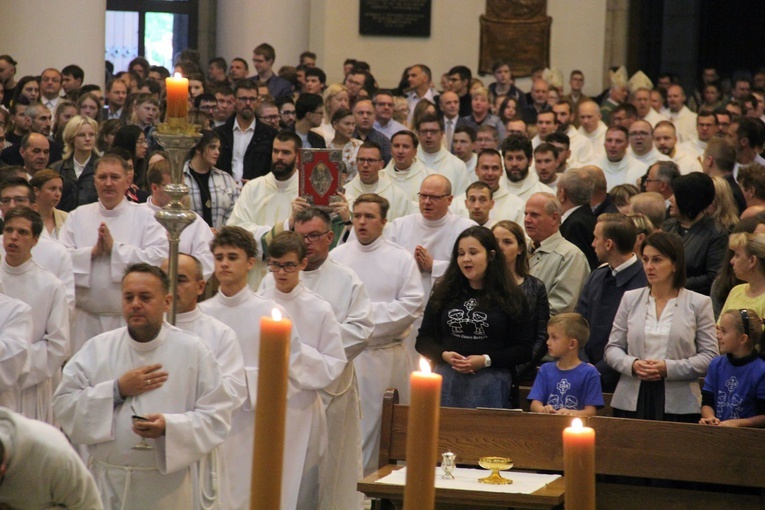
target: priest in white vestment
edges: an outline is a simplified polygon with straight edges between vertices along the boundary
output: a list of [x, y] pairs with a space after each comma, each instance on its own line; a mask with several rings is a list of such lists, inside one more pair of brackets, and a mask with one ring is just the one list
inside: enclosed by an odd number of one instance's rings
[[434, 172], [417, 159], [417, 150], [419, 142], [416, 136], [410, 131], [403, 131], [393, 136], [391, 143], [392, 158], [384, 170], [393, 183], [405, 192], [406, 196], [413, 202], [417, 203], [417, 195], [423, 180]]
[[[215, 274], [220, 283], [219, 293], [198, 305], [202, 312], [215, 317], [234, 330], [239, 341], [244, 361], [247, 389], [247, 395], [243, 405], [233, 413], [231, 431], [223, 446], [228, 471], [221, 484], [222, 509], [245, 510], [249, 508], [255, 414], [259, 360], [260, 329], [252, 326], [263, 316], [270, 317], [273, 309], [279, 307], [275, 302], [253, 292], [247, 282], [248, 271], [253, 267], [257, 253], [256, 242], [250, 233], [239, 227], [226, 226], [219, 230], [211, 246], [215, 259], [216, 269]], [[325, 387], [337, 378], [344, 367], [327, 358], [311, 345], [301, 343], [294, 328], [291, 337], [288, 399], [287, 436], [291, 440], [285, 444], [281, 499], [281, 509], [296, 510], [301, 477], [307, 452], [310, 429], [317, 408], [303, 390], [317, 390]]]
[[[305, 241], [307, 249], [307, 265], [300, 275], [301, 284], [319, 295], [331, 305], [341, 329], [346, 359], [351, 361], [364, 350], [373, 328], [371, 305], [363, 284], [355, 272], [329, 258], [329, 249], [333, 242], [333, 234], [329, 228], [329, 218], [323, 211], [312, 208], [301, 211], [294, 217], [294, 229]], [[320, 508], [357, 508], [362, 500], [354, 485], [361, 474], [361, 429], [359, 413], [359, 392], [353, 363], [348, 363], [340, 377], [321, 392], [326, 409], [329, 438], [327, 455], [322, 458]], [[276, 274], [269, 274], [263, 280], [261, 291], [273, 288]]]
[[419, 146], [417, 150], [417, 158], [428, 168], [435, 172], [448, 178], [455, 193], [463, 192], [469, 183], [467, 169], [465, 163], [444, 147], [442, 141], [444, 135], [442, 119], [433, 115], [426, 115], [421, 118], [417, 127]]
[[227, 223], [231, 226], [239, 226], [252, 233], [258, 244], [258, 254], [255, 265], [250, 275], [250, 284], [253, 289], [257, 289], [265, 271], [265, 264], [263, 260], [263, 251], [259, 242], [262, 236], [267, 233], [278, 223], [284, 222], [292, 213], [292, 202], [298, 195], [299, 188], [298, 183], [297, 159], [302, 143], [299, 137], [293, 133], [282, 131], [273, 141], [271, 172], [246, 183]]
[[570, 168], [578, 168], [593, 158], [593, 148], [590, 140], [581, 135], [573, 125], [573, 113], [571, 110], [571, 105], [567, 102], [561, 101], [552, 107], [555, 117], [557, 128], [557, 132], [567, 135], [569, 139], [569, 148], [570, 154], [568, 158], [568, 163]]
[[23, 301], [31, 307], [33, 319], [32, 337], [28, 355], [28, 363], [19, 382], [20, 412], [27, 417], [53, 424], [51, 403], [54, 386], [60, 380], [61, 366], [69, 354], [69, 309], [64, 284], [50, 272], [37, 265], [30, 252], [45, 228], [40, 215], [28, 207], [18, 207], [6, 212], [3, 230], [3, 244], [6, 256], [0, 263], [0, 278], [3, 282], [8, 296]]
[[686, 175], [692, 172], [703, 172], [701, 164], [698, 158], [689, 153], [685, 152], [677, 146], [678, 140], [675, 127], [670, 121], [662, 121], [655, 126], [654, 131], [654, 144], [657, 150], [666, 156], [671, 158], [678, 166], [682, 175]]
[[[195, 213], [195, 220], [180, 233], [179, 252], [192, 255], [202, 264], [204, 280], [208, 280], [214, 271], [214, 266], [212, 254], [208, 246], [213, 237], [212, 230], [199, 214]], [[150, 186], [151, 194], [147, 199], [145, 205], [155, 214], [171, 202], [171, 197], [164, 191], [164, 186], [173, 182], [169, 165], [161, 162], [150, 167], [147, 176], [147, 181]]]
[[120, 284], [125, 268], [131, 264], [141, 262], [158, 265], [167, 257], [168, 247], [166, 232], [155, 220], [150, 209], [125, 200], [125, 192], [128, 187], [126, 161], [116, 156], [105, 156], [96, 163], [94, 182], [99, 198], [98, 202], [81, 206], [71, 212], [61, 234], [61, 242], [71, 253], [75, 276], [77, 309], [73, 327], [72, 353], [76, 353], [85, 341], [101, 333], [115, 329], [125, 324], [122, 318]]
[[667, 114], [670, 120], [676, 129], [677, 137], [680, 142], [684, 142], [693, 138], [696, 134], [696, 124], [697, 114], [693, 112], [685, 105], [686, 97], [683, 89], [680, 85], [674, 84], [667, 87], [667, 101], [668, 107]]
[[604, 152], [604, 144], [607, 128], [606, 124], [601, 120], [602, 116], [600, 111], [600, 107], [594, 101], [588, 100], [580, 103], [578, 107], [578, 117], [580, 124], [578, 132], [585, 140], [589, 141], [592, 152], [592, 158]]
[[[362, 417], [361, 421], [364, 467], [364, 476], [377, 470], [383, 395], [387, 388], [397, 388], [404, 404], [409, 402], [408, 358], [403, 343], [423, 309], [425, 299], [419, 270], [412, 254], [402, 247], [382, 237], [383, 229], [386, 223], [387, 199], [373, 194], [360, 195], [355, 204], [353, 218], [356, 239], [340, 246], [330, 252], [330, 257], [355, 271], [362, 280], [371, 300], [374, 326], [368, 345], [354, 360], [362, 406]], [[376, 271], [375, 268], [396, 268], [390, 271]]]
[[[62, 381], [54, 396], [54, 413], [56, 419], [73, 444], [87, 445], [90, 466], [105, 508], [173, 510], [195, 508], [191, 471], [195, 463], [223, 442], [229, 430], [233, 403], [223, 384], [220, 369], [213, 355], [200, 338], [165, 323], [162, 318], [171, 301], [167, 276], [158, 267], [140, 263], [129, 267], [122, 283], [122, 306], [127, 326], [101, 334], [89, 340], [65, 366]], [[141, 449], [134, 448], [143, 442], [149, 446]]]
[[27, 362], [32, 341], [33, 319], [31, 307], [23, 301], [9, 297], [4, 294], [0, 293], [0, 350], [0, 402], [1, 406], [17, 412], [20, 410], [19, 379], [23, 375]]
[[359, 147], [357, 158], [358, 173], [350, 182], [345, 185], [345, 196], [349, 204], [353, 204], [356, 197], [366, 193], [373, 193], [386, 198], [391, 205], [390, 214], [392, 219], [415, 213], [417, 209], [415, 204], [400, 187], [395, 186], [386, 172], [382, 171], [384, 162], [381, 156], [381, 149], [373, 142], [367, 141]]
[[623, 184], [629, 184], [636, 185], [636, 181], [647, 173], [648, 167], [644, 165], [627, 154], [627, 150], [629, 146], [627, 130], [619, 125], [608, 129], [605, 145], [605, 153], [590, 163], [604, 171], [607, 182], [607, 187], [609, 191], [615, 186]]
[[[200, 337], [214, 355], [221, 371], [223, 385], [233, 402], [233, 409], [237, 410], [246, 399], [247, 391], [242, 352], [235, 332], [219, 320], [202, 312], [197, 305], [198, 298], [204, 294], [206, 283], [203, 273], [203, 263], [191, 255], [180, 252], [178, 263], [176, 315], [176, 327]], [[232, 467], [228, 463], [221, 445], [200, 460], [195, 485], [195, 492], [198, 496], [199, 509], [223, 508], [219, 495], [220, 480], [226, 479]], [[164, 261], [163, 270], [168, 271], [168, 261]]]
[[[450, 182], [442, 175], [431, 175], [423, 181], [419, 194], [419, 203], [420, 213], [397, 219], [389, 223], [384, 233], [385, 237], [407, 249], [414, 257], [420, 272], [424, 295], [429, 296], [434, 279], [442, 276], [448, 266], [457, 237], [467, 228], [476, 225], [475, 221], [452, 214], [449, 210], [453, 197]], [[419, 355], [413, 347], [421, 317], [414, 325], [404, 344], [410, 361], [410, 372], [418, 367]]]
[[[498, 151], [491, 149], [486, 149], [479, 154], [476, 172], [479, 182], [483, 182], [491, 186], [494, 204], [491, 211], [492, 221], [509, 220], [523, 226], [523, 221], [525, 202], [514, 194], [508, 191], [507, 181], [504, 177], [502, 158]], [[470, 218], [470, 212], [467, 205], [467, 193], [461, 193], [455, 197], [450, 208], [451, 212], [460, 216]]]
[[653, 142], [653, 128], [646, 120], [636, 120], [629, 128], [629, 147], [626, 154], [630, 156], [642, 164], [645, 169], [649, 168], [658, 161], [668, 161], [672, 159], [657, 150]]
[[685, 152], [690, 154], [701, 161], [705, 150], [709, 141], [717, 132], [717, 118], [713, 112], [703, 112], [697, 113], [696, 124], [696, 135], [687, 141], [679, 143], [678, 148]]
[[[348, 364], [345, 355], [343, 334], [332, 307], [321, 295], [302, 283], [302, 272], [309, 263], [301, 233], [283, 232], [275, 237], [269, 248], [268, 264], [270, 273], [267, 288], [260, 290], [263, 296], [272, 299], [284, 308], [290, 316], [302, 344], [311, 346], [325, 358], [328, 365], [342, 373]], [[293, 443], [296, 436], [290, 429], [310, 426], [310, 430], [302, 473], [292, 474], [301, 477], [297, 508], [359, 508], [362, 502], [360, 495], [356, 493], [355, 482], [359, 480], [358, 455], [350, 455], [351, 469], [345, 470], [335, 462], [328, 461], [327, 456], [346, 460], [345, 450], [353, 451], [359, 446], [351, 441], [358, 441], [358, 431], [348, 429], [333, 416], [331, 410], [319, 404], [318, 411], [313, 418], [299, 425], [288, 419], [287, 435]], [[322, 395], [325, 405], [332, 406], [333, 400], [341, 401], [344, 389], [356, 382], [350, 369], [350, 379], [344, 382], [345, 388], [340, 388], [335, 384], [323, 389], [331, 393], [328, 399], [326, 393]], [[322, 401], [318, 393], [304, 389], [301, 396], [295, 395], [290, 406], [304, 408]], [[342, 411], [356, 418], [358, 411], [358, 395], [354, 392], [352, 406], [342, 406]], [[330, 444], [328, 427], [335, 436], [341, 431], [350, 435], [346, 443], [340, 441]], [[350, 493], [342, 493], [343, 483], [350, 488]]]
[[44, 509], [61, 507], [73, 510], [102, 510], [103, 506], [92, 476], [63, 433], [54, 427], [39, 421], [27, 418], [8, 409], [0, 408], [0, 442], [5, 452], [0, 469], [2, 484], [0, 491], [0, 508], [25, 508]]

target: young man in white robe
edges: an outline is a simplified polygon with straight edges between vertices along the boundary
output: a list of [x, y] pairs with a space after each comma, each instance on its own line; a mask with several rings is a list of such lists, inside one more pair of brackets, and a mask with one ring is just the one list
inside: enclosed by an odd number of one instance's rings
[[[399, 218], [391, 222], [385, 230], [385, 236], [393, 242], [402, 246], [413, 255], [418, 266], [425, 296], [429, 296], [434, 280], [443, 275], [449, 263], [454, 244], [459, 234], [467, 228], [476, 225], [475, 221], [452, 214], [449, 209], [453, 199], [451, 184], [443, 175], [430, 175], [423, 181], [418, 194], [420, 213]], [[419, 355], [414, 348], [414, 344], [421, 318], [415, 324], [404, 344], [410, 361], [409, 371], [415, 370], [418, 365]]]
[[428, 168], [434, 172], [443, 175], [449, 179], [452, 185], [452, 189], [458, 192], [464, 191], [469, 183], [467, 167], [464, 162], [454, 155], [443, 145], [442, 140], [444, 135], [443, 120], [436, 115], [424, 115], [418, 122], [417, 131], [420, 143], [417, 152], [418, 159]]
[[106, 155], [97, 162], [94, 175], [94, 182], [99, 198], [98, 202], [81, 206], [71, 212], [61, 234], [61, 242], [71, 253], [75, 275], [77, 309], [73, 324], [72, 353], [76, 353], [87, 340], [101, 333], [121, 327], [124, 323], [121, 314], [121, 297], [120, 284], [123, 272], [127, 266], [140, 262], [157, 265], [167, 257], [168, 247], [166, 231], [157, 223], [150, 209], [125, 200], [125, 192], [128, 187], [126, 162], [118, 156]]
[[415, 134], [407, 130], [394, 133], [391, 142], [392, 159], [384, 169], [384, 171], [395, 185], [401, 189], [411, 201], [417, 203], [417, 195], [423, 180], [434, 172], [417, 159], [417, 150], [419, 142]]
[[357, 163], [358, 173], [350, 182], [345, 185], [345, 196], [348, 202], [352, 203], [356, 197], [366, 193], [373, 193], [386, 198], [391, 206], [389, 212], [390, 218], [393, 219], [415, 213], [416, 209], [415, 203], [407, 196], [405, 192], [393, 183], [387, 173], [382, 171], [384, 164], [382, 157], [382, 151], [379, 145], [371, 141], [366, 141], [359, 147], [357, 155]]
[[[240, 227], [227, 226], [219, 230], [211, 245], [216, 267], [215, 274], [220, 283], [219, 293], [198, 305], [201, 311], [218, 319], [233, 329], [237, 335], [243, 355], [247, 388], [247, 396], [243, 405], [233, 413], [231, 433], [223, 445], [223, 452], [227, 459], [226, 466], [231, 468], [222, 482], [221, 490], [222, 506], [226, 509], [245, 510], [249, 508], [252, 458], [259, 359], [260, 331], [255, 326], [261, 316], [271, 316], [273, 310], [279, 307], [274, 301], [254, 293], [248, 285], [248, 272], [254, 265], [258, 249], [252, 234]], [[302, 390], [315, 390], [325, 387], [339, 376], [345, 364], [329, 359], [310, 345], [302, 345], [293, 327], [290, 348], [289, 390], [287, 396], [297, 395], [287, 419], [296, 430], [288, 429], [286, 437], [291, 438], [285, 449], [280, 508], [294, 510], [297, 506], [299, 489], [310, 430], [301, 426], [310, 423], [305, 416], [312, 417], [314, 411], [311, 405], [302, 411], [297, 403], [305, 396]]]
[[[75, 304], [75, 284], [71, 257], [67, 249], [58, 242], [42, 235], [32, 250], [32, 255], [36, 263], [54, 274], [65, 286], [67, 293], [67, 301], [73, 311]], [[4, 216], [12, 208], [18, 206], [31, 206], [33, 202], [33, 188], [25, 178], [9, 178], [0, 184], [0, 213]], [[5, 253], [0, 242], [0, 257], [5, 258]]]
[[[202, 312], [197, 305], [198, 298], [204, 294], [206, 284], [202, 262], [192, 255], [179, 253], [178, 270], [176, 289], [176, 327], [200, 337], [212, 352], [220, 368], [224, 387], [232, 400], [235, 411], [241, 407], [247, 396], [247, 389], [242, 352], [235, 332], [219, 320]], [[203, 457], [199, 464], [195, 488], [202, 508], [223, 508], [219, 495], [219, 480], [226, 478], [231, 470], [221, 444], [211, 454]], [[168, 261], [164, 261], [162, 269], [168, 271]]]
[[29, 418], [54, 424], [51, 403], [54, 384], [60, 380], [61, 367], [69, 352], [69, 309], [64, 284], [50, 272], [37, 265], [30, 252], [39, 239], [44, 227], [40, 214], [28, 207], [16, 207], [6, 212], [3, 230], [3, 245], [6, 257], [0, 263], [0, 276], [5, 286], [5, 294], [26, 303], [31, 307], [33, 318], [32, 343], [29, 349], [28, 362], [23, 375], [19, 381], [20, 412]]
[[[283, 232], [276, 236], [269, 248], [268, 266], [273, 285], [262, 291], [262, 295], [275, 301], [285, 309], [290, 316], [302, 344], [311, 346], [324, 355], [328, 363], [345, 368], [346, 362], [341, 329], [331, 305], [301, 282], [303, 272], [309, 263], [306, 253], [306, 246], [300, 235], [294, 232]], [[343, 494], [333, 495], [329, 501], [322, 501], [321, 492], [327, 492], [321, 486], [328, 464], [323, 458], [327, 456], [342, 456], [340, 451], [332, 451], [334, 445], [330, 445], [328, 427], [335, 425], [328, 422], [319, 392], [305, 389], [298, 395], [293, 395], [288, 401], [288, 416], [287, 435], [294, 443], [300, 436], [296, 430], [310, 430], [310, 435], [306, 444], [305, 460], [302, 472], [297, 508], [359, 508], [362, 500], [358, 497], [349, 507]], [[301, 424], [295, 423], [298, 406], [301, 410], [310, 407], [315, 411], [312, 417], [305, 416]], [[333, 471], [332, 476], [349, 475]], [[358, 473], [350, 473], [355, 480]]]
[[[195, 213], [195, 220], [180, 233], [179, 252], [192, 255], [202, 264], [204, 280], [208, 280], [214, 271], [214, 266], [212, 254], [208, 246], [213, 237], [213, 233], [209, 226], [200, 215]], [[171, 202], [171, 198], [165, 191], [164, 186], [172, 183], [170, 164], [165, 160], [161, 160], [150, 166], [147, 175], [147, 181], [150, 186], [151, 194], [144, 205], [155, 214]]]
[[[341, 329], [346, 359], [351, 361], [364, 350], [373, 328], [371, 304], [363, 284], [355, 272], [328, 257], [334, 234], [330, 229], [330, 219], [326, 213], [316, 208], [308, 208], [296, 214], [293, 221], [295, 232], [303, 237], [307, 250], [307, 266], [300, 276], [302, 285], [319, 295], [331, 305]], [[320, 489], [320, 508], [355, 508], [361, 503], [361, 495], [357, 492], [355, 483], [361, 474], [362, 461], [359, 392], [353, 364], [349, 362], [341, 376], [321, 392], [326, 409], [329, 432], [328, 454], [322, 458]], [[262, 284], [262, 289], [274, 288], [275, 275], [267, 275]]]
[[27, 418], [8, 409], [0, 409], [0, 473], [3, 483], [0, 492], [0, 508], [46, 508], [61, 507], [74, 510], [102, 510], [103, 506], [92, 475], [64, 435], [57, 428], [39, 421]]
[[532, 144], [526, 137], [519, 135], [509, 135], [502, 143], [502, 151], [506, 176], [504, 183], [509, 192], [525, 202], [532, 194], [539, 192], [552, 192], [551, 188], [540, 182], [536, 172], [530, 172], [532, 157]]
[[[387, 388], [393, 387], [398, 389], [404, 403], [409, 401], [408, 358], [402, 343], [423, 311], [425, 298], [419, 271], [412, 254], [402, 247], [382, 237], [385, 224], [388, 203], [386, 199], [375, 194], [365, 194], [358, 197], [353, 204], [353, 220], [356, 239], [340, 246], [330, 253], [331, 258], [354, 270], [363, 281], [372, 302], [374, 329], [365, 350], [354, 359], [362, 408], [362, 439], [365, 476], [377, 469], [382, 411], [383, 394]], [[374, 268], [395, 267], [395, 271], [376, 272]]]
[[9, 297], [4, 294], [0, 293], [0, 350], [0, 402], [1, 406], [17, 412], [20, 410], [19, 379], [23, 375], [29, 354], [32, 341], [33, 319], [31, 307], [23, 301]]
[[[171, 300], [168, 277], [159, 267], [143, 263], [128, 266], [122, 284], [122, 309], [127, 326], [97, 336], [88, 341], [65, 366], [62, 381], [54, 396], [54, 412], [56, 420], [73, 443], [87, 445], [90, 465], [105, 508], [174, 510], [195, 508], [195, 499], [192, 488], [192, 467], [202, 458], [223, 442], [229, 430], [233, 403], [224, 386], [219, 367], [213, 355], [200, 338], [164, 323], [163, 318]], [[135, 449], [140, 440], [148, 444], [149, 449]]]

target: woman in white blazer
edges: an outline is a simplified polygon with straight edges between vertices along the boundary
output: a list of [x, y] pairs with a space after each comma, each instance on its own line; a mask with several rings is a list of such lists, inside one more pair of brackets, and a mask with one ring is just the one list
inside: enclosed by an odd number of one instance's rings
[[616, 417], [697, 423], [700, 415], [701, 394], [698, 379], [705, 375], [709, 364], [718, 352], [711, 298], [683, 288], [686, 280], [684, 253], [682, 240], [674, 234], [656, 232], [643, 242], [643, 263], [649, 286], [644, 288], [625, 292], [617, 312], [605, 353], [606, 362], [621, 374], [611, 403]]

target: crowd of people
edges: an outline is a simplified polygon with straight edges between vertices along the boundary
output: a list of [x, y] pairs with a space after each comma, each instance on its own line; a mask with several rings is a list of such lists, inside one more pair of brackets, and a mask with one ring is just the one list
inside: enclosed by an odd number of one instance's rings
[[[31, 500], [74, 508], [249, 508], [256, 399], [260, 340], [258, 318], [279, 307], [292, 321], [281, 508], [362, 509], [356, 481], [377, 469], [383, 392], [397, 387], [402, 404], [409, 402], [409, 375], [423, 355], [443, 377], [442, 406], [519, 408], [519, 386], [530, 384], [530, 410], [544, 414], [594, 415], [610, 392], [614, 416], [718, 426], [765, 427], [765, 362], [760, 357], [765, 299], [765, 69], [721, 79], [714, 68], [705, 68], [697, 91], [685, 91], [673, 74], [658, 75], [655, 86], [643, 73], [612, 72], [610, 87], [597, 98], [584, 95], [584, 73], [572, 70], [568, 87], [553, 69], [535, 69], [528, 94], [516, 87], [510, 62], [497, 61], [488, 85], [460, 64], [437, 78], [424, 63], [407, 67], [397, 88], [380, 89], [367, 62], [345, 61], [342, 83], [328, 83], [312, 52], [275, 72], [275, 49], [264, 42], [252, 50], [253, 76], [246, 59], [212, 58], [204, 71], [196, 51], [182, 51], [174, 70], [189, 79], [189, 121], [200, 126], [201, 137], [182, 167], [195, 220], [181, 235], [176, 296], [169, 296], [167, 235], [153, 215], [170, 202], [171, 163], [154, 136], [165, 115], [164, 80], [171, 73], [139, 56], [101, 87], [87, 82], [76, 64], [17, 79], [14, 58], [0, 55], [0, 162], [0, 208], [3, 239], [0, 266], [0, 406], [0, 503], [13, 507]], [[298, 191], [300, 149], [334, 149], [340, 153], [341, 189], [329, 207], [315, 207]], [[177, 326], [164, 322], [170, 300], [176, 299]], [[37, 441], [50, 454], [24, 454]], [[30, 495], [29, 486], [50, 485]]]

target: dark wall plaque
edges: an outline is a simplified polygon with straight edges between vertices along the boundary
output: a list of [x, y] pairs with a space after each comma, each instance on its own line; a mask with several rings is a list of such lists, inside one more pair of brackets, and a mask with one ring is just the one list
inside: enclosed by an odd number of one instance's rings
[[361, 35], [416, 37], [430, 37], [431, 16], [432, 8], [432, 0], [360, 0], [360, 8], [359, 31]]

